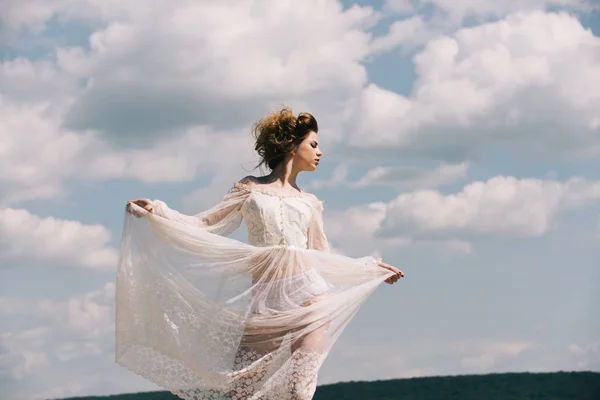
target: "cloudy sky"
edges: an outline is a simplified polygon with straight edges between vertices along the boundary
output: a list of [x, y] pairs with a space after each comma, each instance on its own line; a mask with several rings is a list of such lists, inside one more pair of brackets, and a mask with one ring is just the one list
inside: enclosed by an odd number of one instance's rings
[[[249, 128], [254, 120], [283, 103], [318, 117], [324, 158], [317, 172], [300, 176], [300, 185], [325, 201], [326, 230], [334, 249], [352, 256], [377, 255], [406, 271], [407, 278], [394, 286], [383, 285], [364, 306], [339, 341], [322, 369], [321, 383], [420, 376], [518, 371], [600, 370], [600, 149], [600, 2], [596, 0], [390, 0], [386, 1], [148, 0], [3, 0], [0, 4], [0, 378], [2, 397], [11, 400], [132, 392], [158, 388], [114, 364], [114, 279], [125, 201], [137, 197], [158, 198], [189, 214], [213, 205], [240, 177], [257, 173]], [[244, 227], [233, 236], [244, 240]]]

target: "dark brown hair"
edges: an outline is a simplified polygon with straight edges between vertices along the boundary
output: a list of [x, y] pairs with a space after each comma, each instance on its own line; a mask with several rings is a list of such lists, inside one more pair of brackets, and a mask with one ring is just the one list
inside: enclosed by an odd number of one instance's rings
[[284, 160], [286, 155], [297, 148], [297, 147], [311, 131], [318, 133], [318, 124], [314, 116], [308, 113], [301, 113], [296, 117], [290, 108], [285, 106], [278, 111], [272, 112], [267, 115], [254, 124], [252, 132], [256, 140], [255, 149], [258, 153], [260, 157], [260, 162], [256, 167], [265, 165], [272, 170], [276, 168], [278, 164]]

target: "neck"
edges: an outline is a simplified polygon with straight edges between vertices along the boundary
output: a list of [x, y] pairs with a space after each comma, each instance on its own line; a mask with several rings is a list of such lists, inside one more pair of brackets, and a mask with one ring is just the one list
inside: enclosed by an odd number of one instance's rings
[[293, 166], [293, 161], [294, 160], [290, 159], [280, 163], [267, 177], [269, 182], [279, 181], [282, 187], [292, 187], [297, 189], [296, 179], [300, 171], [296, 170]]

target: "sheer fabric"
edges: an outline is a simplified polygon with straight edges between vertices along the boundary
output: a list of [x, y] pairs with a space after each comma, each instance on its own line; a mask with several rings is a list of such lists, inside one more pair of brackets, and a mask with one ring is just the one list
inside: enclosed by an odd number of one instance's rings
[[[182, 215], [157, 199], [153, 203], [155, 211], [138, 218], [126, 213], [117, 275], [116, 314], [116, 362], [184, 399], [205, 400], [228, 399], [311, 399], [316, 388], [318, 370], [337, 338], [358, 309], [378, 285], [394, 273], [380, 267], [373, 257], [353, 258], [331, 253], [323, 230], [322, 203], [315, 195], [304, 193], [294, 196], [279, 195], [259, 187], [236, 183], [217, 206], [194, 216]], [[248, 229], [248, 244], [226, 237], [240, 226], [243, 219]]]

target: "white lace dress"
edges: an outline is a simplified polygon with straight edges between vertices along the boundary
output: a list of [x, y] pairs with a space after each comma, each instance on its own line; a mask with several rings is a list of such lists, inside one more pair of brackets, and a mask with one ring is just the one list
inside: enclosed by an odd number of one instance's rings
[[[374, 257], [353, 258], [331, 253], [322, 226], [322, 203], [313, 194], [303, 193], [296, 196], [281, 196], [258, 187], [236, 183], [218, 205], [195, 216], [182, 215], [157, 199], [153, 202], [155, 212], [139, 219], [126, 213], [117, 276], [116, 313], [116, 362], [184, 399], [205, 400], [228, 399], [311, 399], [316, 388], [318, 370], [334, 342], [361, 305], [382, 281], [391, 276], [391, 272], [378, 266]], [[248, 244], [226, 237], [240, 226], [243, 219], [248, 229]]]

